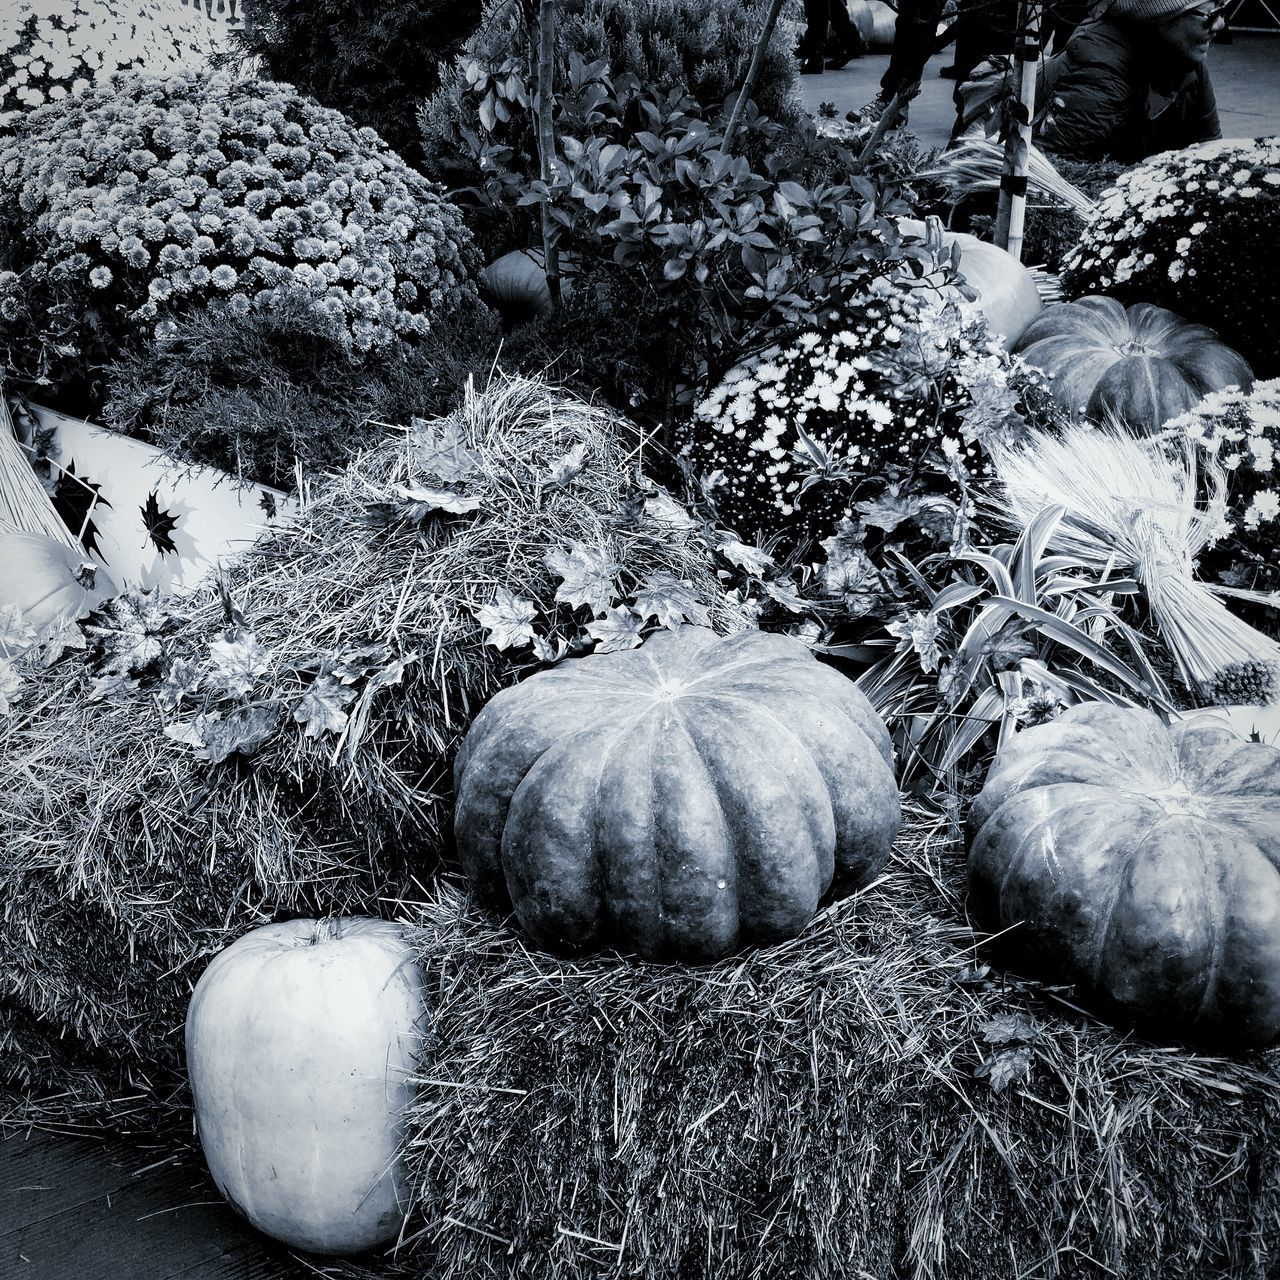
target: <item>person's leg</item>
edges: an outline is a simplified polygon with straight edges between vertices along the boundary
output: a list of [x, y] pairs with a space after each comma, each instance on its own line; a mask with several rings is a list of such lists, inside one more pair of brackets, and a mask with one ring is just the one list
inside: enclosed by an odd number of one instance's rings
[[822, 61], [827, 49], [827, 28], [831, 22], [831, 0], [804, 0], [804, 18], [805, 22], [804, 35], [800, 37], [800, 46], [796, 51], [804, 65], [800, 70], [808, 70], [817, 60], [817, 70], [822, 70]]
[[829, 69], [842, 69], [851, 60], [865, 51], [864, 43], [858, 30], [851, 20], [846, 4], [846, 0], [831, 0], [830, 13], [830, 31], [829, 40], [832, 47], [832, 53], [826, 64]]
[[901, 0], [895, 25], [893, 45], [889, 64], [881, 81], [882, 97], [887, 101], [909, 84], [919, 79], [934, 48], [937, 27], [941, 14], [943, 0]]

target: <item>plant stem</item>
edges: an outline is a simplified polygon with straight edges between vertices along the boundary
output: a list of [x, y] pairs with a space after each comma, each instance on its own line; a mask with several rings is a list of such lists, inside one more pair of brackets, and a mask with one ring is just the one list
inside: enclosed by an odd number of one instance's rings
[[[556, 0], [542, 0], [538, 15], [538, 75], [537, 130], [541, 181], [549, 186], [554, 178], [556, 147], [553, 112]], [[548, 203], [543, 201], [540, 218], [544, 257], [544, 269], [552, 302], [558, 304], [561, 294], [559, 257], [556, 231]]]
[[1023, 239], [1027, 180], [1035, 103], [1036, 73], [1040, 54], [1039, 29], [1041, 10], [1040, 0], [1021, 0], [1015, 46], [1015, 68], [1019, 85], [1016, 120], [1006, 140], [998, 210], [993, 242], [1020, 261]]
[[764, 26], [756, 44], [748, 73], [737, 98], [724, 134], [723, 149], [727, 154], [731, 151], [734, 139], [743, 118], [746, 104], [754, 92], [762, 71], [764, 62], [783, 4], [783, 0], [771, 0]]

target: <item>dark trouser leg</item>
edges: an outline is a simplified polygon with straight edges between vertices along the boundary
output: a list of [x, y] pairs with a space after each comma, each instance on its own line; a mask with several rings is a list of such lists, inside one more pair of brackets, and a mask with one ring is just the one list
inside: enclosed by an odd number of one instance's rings
[[804, 0], [804, 10], [806, 21], [806, 28], [800, 41], [799, 52], [802, 58], [820, 58], [824, 55], [828, 31], [831, 21], [832, 0]]
[[881, 81], [882, 94], [886, 99], [892, 97], [901, 89], [919, 78], [935, 44], [936, 30], [941, 14], [943, 0], [901, 0], [895, 27], [893, 45], [889, 64]]

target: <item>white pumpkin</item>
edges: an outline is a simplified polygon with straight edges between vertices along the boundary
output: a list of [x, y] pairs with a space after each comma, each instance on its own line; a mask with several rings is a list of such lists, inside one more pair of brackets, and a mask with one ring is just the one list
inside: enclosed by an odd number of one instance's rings
[[990, 332], [1001, 340], [1006, 350], [1011, 350], [1042, 309], [1042, 301], [1031, 272], [1020, 262], [1004, 250], [968, 234], [941, 231], [940, 226], [931, 232], [924, 222], [900, 218], [898, 225], [901, 235], [927, 239], [931, 234], [940, 235], [940, 250], [948, 253], [954, 243], [960, 245], [959, 273], [977, 295], [976, 304], [986, 317]]
[[[84, 616], [117, 590], [109, 577], [86, 556], [43, 534], [9, 533], [0, 536], [0, 611], [14, 605], [25, 622], [35, 631], [37, 637]], [[0, 644], [0, 657], [15, 656]]]
[[212, 961], [196, 985], [186, 1020], [187, 1063], [201, 1141], [213, 1179], [230, 1204], [262, 1232], [299, 1249], [324, 1254], [354, 1254], [396, 1239], [411, 1201], [399, 1146], [424, 1011], [421, 975], [404, 929], [392, 923], [363, 917], [320, 920], [303, 919], [263, 926], [241, 938]]

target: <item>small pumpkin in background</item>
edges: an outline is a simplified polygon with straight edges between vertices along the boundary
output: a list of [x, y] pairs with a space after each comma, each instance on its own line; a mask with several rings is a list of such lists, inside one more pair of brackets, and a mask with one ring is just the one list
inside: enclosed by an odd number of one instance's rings
[[229, 1203], [259, 1230], [300, 1250], [327, 1254], [354, 1254], [396, 1240], [411, 1202], [408, 1174], [399, 1151], [425, 1009], [422, 980], [409, 936], [401, 926], [372, 918], [334, 918], [273, 923], [249, 932], [213, 959], [196, 985], [186, 1018], [186, 1053], [200, 1139], [213, 1180]]
[[1100, 421], [1113, 416], [1138, 434], [1155, 434], [1165, 422], [1193, 407], [1206, 395], [1232, 385], [1248, 389], [1253, 385], [1253, 373], [1245, 358], [1222, 342], [1214, 331], [1152, 304], [1139, 303], [1126, 307], [1114, 298], [1098, 295], [1049, 306], [1024, 332], [1014, 351], [1049, 376], [1055, 397], [1069, 413]]
[[[486, 297], [503, 319], [504, 327], [509, 330], [523, 324], [549, 316], [553, 305], [542, 252], [536, 249], [512, 250], [498, 258], [481, 272], [481, 280]], [[578, 265], [578, 256], [571, 253], [560, 253], [561, 293], [569, 293]]]
[[1157, 1034], [1213, 1044], [1262, 1045], [1280, 1035], [1280, 749], [1245, 739], [1203, 716], [1167, 727], [1151, 712], [1099, 703], [1080, 703], [1051, 723], [1024, 730], [1002, 748], [968, 817], [971, 908], [1017, 962], [1051, 981], [1077, 983], [1126, 1019], [1149, 1025]]
[[[15, 605], [24, 622], [33, 629], [38, 637], [84, 617], [117, 590], [109, 576], [83, 554], [43, 534], [11, 533], [0, 535], [0, 611]], [[15, 657], [0, 642], [0, 657]]]
[[685, 626], [655, 634], [636, 650], [569, 660], [498, 694], [478, 715], [456, 760], [455, 836], [460, 859], [475, 890], [514, 912], [520, 925], [538, 944], [560, 952], [615, 948], [655, 959], [709, 961], [749, 944], [794, 937], [808, 923], [837, 874], [851, 885], [866, 883], [884, 863], [901, 820], [888, 731], [861, 692], [792, 637], [751, 631], [723, 639], [706, 628]]
[[[923, 238], [936, 254], [947, 256], [955, 245], [960, 249], [958, 272], [977, 296], [974, 303], [985, 316], [992, 336], [1000, 339], [1007, 350], [1012, 349], [1042, 310], [1042, 301], [1032, 273], [1019, 261], [1006, 251], [966, 233], [943, 231], [939, 218], [931, 217], [924, 222], [900, 218], [898, 225], [901, 235]], [[926, 284], [937, 278], [926, 276]]]

